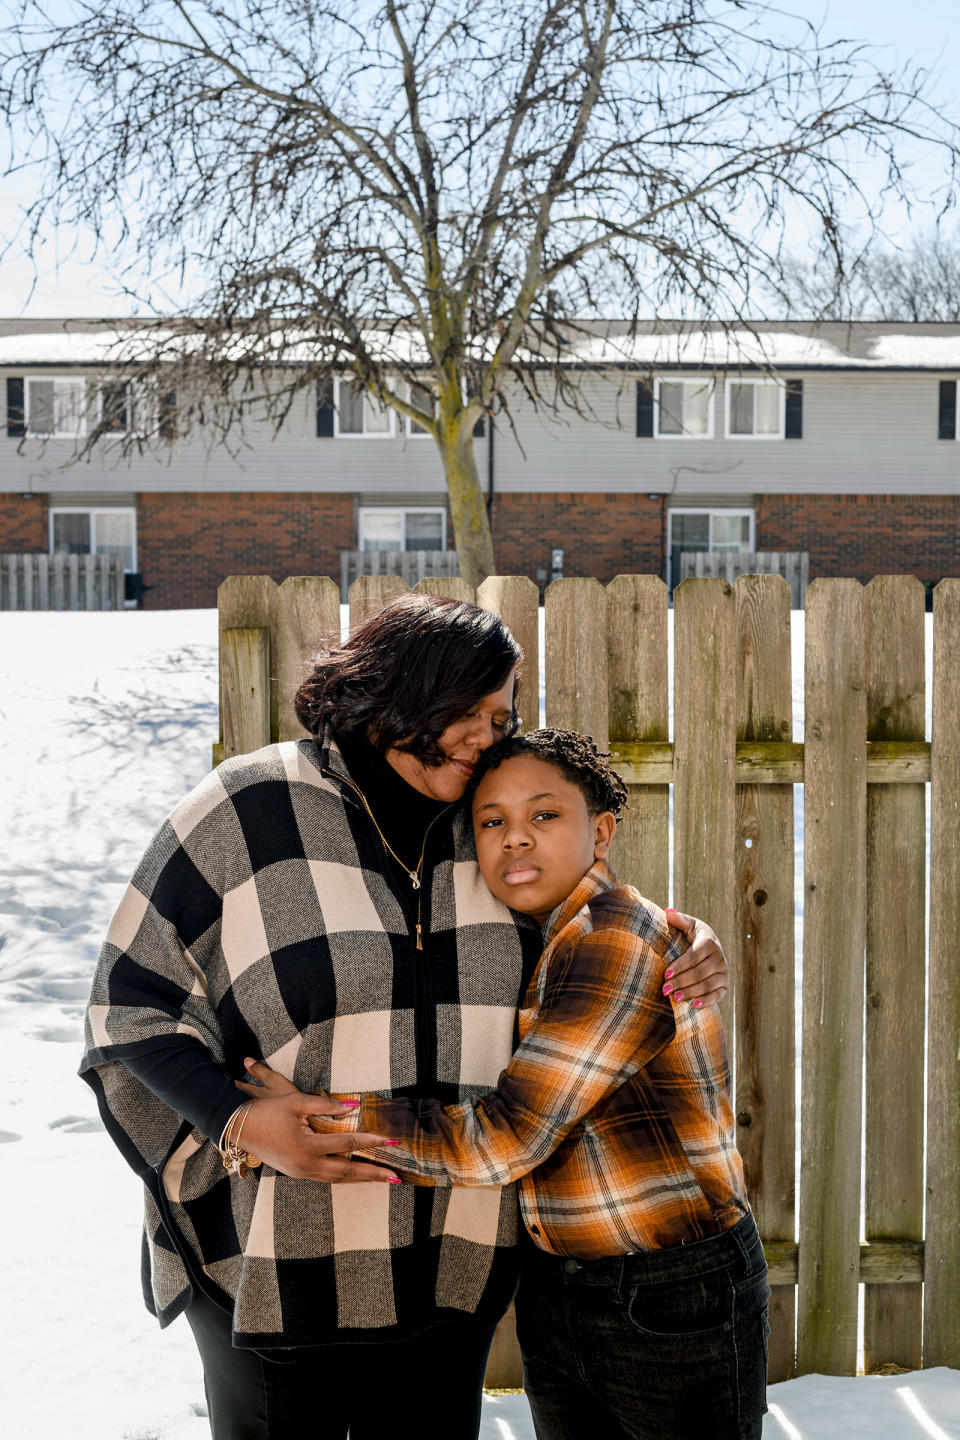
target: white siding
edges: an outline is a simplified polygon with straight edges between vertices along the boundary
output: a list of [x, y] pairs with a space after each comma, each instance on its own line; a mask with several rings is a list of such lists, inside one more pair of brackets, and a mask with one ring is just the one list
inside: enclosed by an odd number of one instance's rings
[[[717, 384], [714, 439], [638, 439], [635, 435], [635, 373], [585, 376], [583, 393], [596, 418], [569, 415], [562, 421], [537, 414], [522, 395], [511, 402], [520, 445], [503, 418], [498, 422], [495, 446], [495, 478], [497, 492], [629, 491], [706, 496], [770, 493], [960, 494], [960, 443], [937, 440], [938, 383], [948, 372], [783, 371], [804, 380], [803, 440], [729, 440], [724, 437], [722, 395]], [[366, 498], [413, 493], [427, 498], [444, 490], [437, 450], [429, 439], [317, 439], [312, 397], [306, 395], [275, 441], [263, 427], [235, 460], [224, 447], [209, 448], [199, 439], [163, 453], [123, 461], [110, 457], [60, 469], [72, 451], [72, 441], [15, 441], [0, 428], [0, 491], [56, 491], [59, 497], [84, 492], [246, 491], [363, 493]], [[487, 483], [487, 441], [475, 441], [480, 481]], [[10, 365], [0, 376], [0, 405], [5, 405], [5, 374], [30, 374]]]

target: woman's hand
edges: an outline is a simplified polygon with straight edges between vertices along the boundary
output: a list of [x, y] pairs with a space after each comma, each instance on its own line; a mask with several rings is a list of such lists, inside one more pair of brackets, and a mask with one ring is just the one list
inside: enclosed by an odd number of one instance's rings
[[663, 993], [672, 997], [674, 1001], [690, 1001], [698, 1008], [704, 1005], [717, 1005], [725, 998], [729, 987], [729, 969], [717, 936], [706, 922], [667, 907], [665, 914], [668, 923], [685, 934], [689, 942], [689, 948], [668, 967], [664, 975]]
[[352, 1106], [329, 1100], [325, 1095], [302, 1093], [286, 1078], [260, 1062], [246, 1060], [246, 1068], [260, 1083], [235, 1082], [237, 1088], [255, 1101], [244, 1119], [241, 1137], [241, 1146], [279, 1172], [293, 1178], [318, 1180], [329, 1183], [401, 1182], [393, 1172], [380, 1166], [350, 1159], [352, 1152], [397, 1143], [384, 1136], [364, 1133], [316, 1134], [309, 1126], [309, 1116], [318, 1114], [341, 1115]]

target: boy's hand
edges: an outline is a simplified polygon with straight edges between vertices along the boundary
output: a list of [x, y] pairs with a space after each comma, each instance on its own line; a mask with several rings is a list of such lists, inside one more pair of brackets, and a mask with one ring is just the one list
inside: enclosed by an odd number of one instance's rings
[[663, 993], [678, 1001], [692, 1002], [696, 1009], [706, 1005], [718, 1005], [726, 996], [729, 986], [729, 969], [717, 936], [707, 922], [683, 914], [672, 908], [666, 908], [665, 915], [668, 923], [685, 934], [690, 947], [667, 968], [664, 978]]

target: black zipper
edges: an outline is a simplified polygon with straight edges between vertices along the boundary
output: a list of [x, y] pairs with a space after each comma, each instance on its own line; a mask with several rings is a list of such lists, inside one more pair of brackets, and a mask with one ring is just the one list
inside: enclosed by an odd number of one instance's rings
[[[395, 884], [393, 887], [404, 915], [408, 917], [408, 931], [414, 941], [415, 977], [415, 1001], [414, 1008], [417, 1087], [425, 1096], [433, 1093], [437, 1083], [437, 1028], [432, 976], [427, 962], [423, 938], [425, 925], [429, 934], [429, 900], [426, 921], [422, 911], [424, 892], [427, 888], [422, 882], [417, 894], [417, 917], [411, 933], [407, 907]], [[321, 774], [347, 786], [359, 796], [363, 806], [372, 822], [372, 810], [364, 793], [353, 780], [326, 767], [321, 767]], [[451, 803], [429, 822], [423, 838], [423, 853], [426, 860], [426, 845], [434, 825], [454, 807]], [[392, 878], [391, 855], [374, 822], [374, 830], [381, 842], [387, 862], [387, 872]], [[431, 870], [431, 896], [432, 900], [432, 874]]]

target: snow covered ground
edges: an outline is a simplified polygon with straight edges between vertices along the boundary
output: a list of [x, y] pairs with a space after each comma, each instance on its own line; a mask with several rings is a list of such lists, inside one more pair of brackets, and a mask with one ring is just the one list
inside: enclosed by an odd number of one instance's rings
[[[101, 1129], [92, 1095], [77, 1078], [83, 1008], [101, 936], [144, 844], [171, 805], [206, 773], [216, 732], [216, 615], [204, 611], [106, 614], [1, 614], [0, 625], [0, 1020], [4, 1080], [0, 1113], [0, 1143], [5, 1143], [0, 1223], [3, 1239], [0, 1345], [5, 1371], [0, 1427], [8, 1440], [207, 1440], [202, 1378], [189, 1331], [182, 1319], [161, 1335], [139, 1299], [139, 1186]], [[960, 1372], [939, 1369], [905, 1376], [844, 1379], [810, 1376], [772, 1388], [764, 1440], [917, 1440], [960, 1436]], [[532, 1428], [523, 1396], [487, 1397], [482, 1440], [532, 1440]]]

